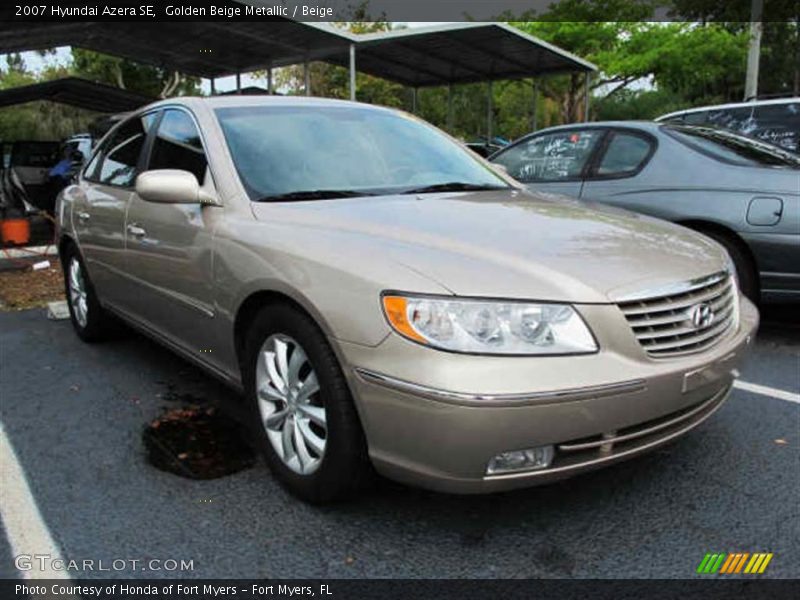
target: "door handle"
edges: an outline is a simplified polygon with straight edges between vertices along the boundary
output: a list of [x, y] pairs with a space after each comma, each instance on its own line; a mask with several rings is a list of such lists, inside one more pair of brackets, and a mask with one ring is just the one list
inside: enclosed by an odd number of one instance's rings
[[79, 212], [77, 215], [80, 222], [84, 223], [90, 220], [91, 216], [89, 213], [85, 212]]
[[142, 238], [146, 235], [146, 231], [141, 227], [135, 224], [129, 224], [127, 227], [127, 232], [131, 235], [137, 238]]

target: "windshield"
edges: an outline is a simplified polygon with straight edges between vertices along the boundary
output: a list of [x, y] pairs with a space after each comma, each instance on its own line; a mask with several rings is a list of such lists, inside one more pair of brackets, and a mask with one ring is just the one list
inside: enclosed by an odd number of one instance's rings
[[779, 147], [765, 142], [712, 127], [669, 125], [664, 125], [663, 129], [681, 142], [720, 161], [743, 166], [760, 166], [800, 168], [800, 160], [791, 153]]
[[508, 188], [508, 184], [469, 152], [429, 125], [412, 117], [392, 111], [348, 106], [280, 107], [257, 106], [215, 109], [239, 175], [252, 201], [289, 200], [304, 200], [393, 193]]

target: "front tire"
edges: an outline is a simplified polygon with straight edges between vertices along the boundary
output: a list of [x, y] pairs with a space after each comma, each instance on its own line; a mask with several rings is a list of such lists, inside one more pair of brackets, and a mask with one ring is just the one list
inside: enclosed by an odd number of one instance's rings
[[271, 304], [261, 310], [250, 325], [245, 339], [243, 372], [256, 440], [273, 474], [293, 495], [312, 503], [325, 503], [348, 497], [362, 487], [370, 472], [363, 432], [348, 386], [334, 353], [322, 332], [308, 316], [293, 307], [283, 304]]
[[65, 283], [65, 292], [71, 320], [74, 329], [77, 334], [84, 342], [93, 343], [107, 339], [115, 329], [116, 324], [112, 316], [105, 311], [100, 304], [94, 288], [86, 270], [85, 265], [75, 246], [70, 245], [62, 255], [62, 265]]

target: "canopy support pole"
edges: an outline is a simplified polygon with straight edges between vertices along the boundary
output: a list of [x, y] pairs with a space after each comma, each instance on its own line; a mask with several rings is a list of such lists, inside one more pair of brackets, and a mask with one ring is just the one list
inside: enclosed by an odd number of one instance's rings
[[751, 7], [750, 37], [748, 49], [746, 75], [744, 101], [748, 101], [757, 98], [758, 92], [759, 67], [762, 35], [763, 29], [762, 16], [763, 18], [763, 0], [752, 0]]
[[585, 76], [584, 85], [584, 109], [583, 122], [589, 122], [590, 100], [590, 88], [591, 74], [587, 71]]
[[454, 125], [453, 120], [453, 87], [452, 83], [448, 84], [447, 109], [447, 128], [448, 132], [452, 134]]
[[213, 78], [210, 78], [210, 86], [211, 96], [216, 95], [215, 78], [211, 77]]
[[349, 93], [351, 102], [356, 100], [356, 49], [355, 44], [351, 44], [349, 50]]
[[490, 143], [493, 138], [493, 82], [489, 81], [487, 84], [487, 143]]
[[273, 80], [272, 67], [267, 68], [267, 89], [268, 95], [273, 95], [274, 91], [273, 90]]
[[237, 72], [236, 75], [236, 92], [237, 94], [241, 94], [241, 74]]
[[538, 79], [533, 79], [533, 91], [532, 114], [532, 131], [535, 132], [538, 126], [538, 107], [539, 85]]
[[310, 73], [310, 68], [309, 61], [306, 59], [304, 63], [304, 92], [306, 96], [311, 96]]

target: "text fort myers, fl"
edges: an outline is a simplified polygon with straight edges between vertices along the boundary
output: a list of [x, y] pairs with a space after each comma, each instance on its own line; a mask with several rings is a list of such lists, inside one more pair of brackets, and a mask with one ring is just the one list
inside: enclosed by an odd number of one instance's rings
[[[247, 5], [241, 6], [196, 6], [188, 5], [168, 5], [163, 7], [164, 15], [169, 16], [217, 17], [228, 18], [258, 16], [307, 17], [320, 18], [331, 17], [333, 13], [333, 8], [310, 5], [297, 5], [251, 6]], [[103, 5], [85, 5], [81, 6], [50, 6], [51, 15], [62, 18], [84, 16], [94, 17], [99, 16], [157, 16], [159, 11], [152, 5], [143, 5], [136, 7], [123, 7]], [[40, 9], [45, 7], [36, 7]]]

